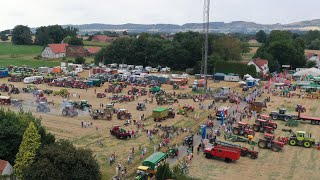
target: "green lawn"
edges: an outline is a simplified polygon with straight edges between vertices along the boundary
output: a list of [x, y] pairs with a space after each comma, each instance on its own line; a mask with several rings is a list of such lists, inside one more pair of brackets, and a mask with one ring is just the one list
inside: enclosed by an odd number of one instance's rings
[[25, 65], [33, 67], [38, 67], [45, 66], [49, 67], [58, 66], [60, 65], [60, 62], [58, 61], [39, 60], [24, 59], [16, 58], [15, 59], [9, 58], [8, 59], [4, 58], [0, 58], [0, 67], [7, 67], [11, 65], [16, 66], [21, 66]]
[[11, 43], [6, 42], [2, 42], [1, 44], [0, 42], [0, 55], [13, 55], [30, 54], [36, 54], [40, 55], [42, 51], [43, 47], [42, 46], [28, 45], [14, 45]]
[[97, 42], [87, 41], [83, 41], [84, 45], [87, 46], [97, 46], [101, 47], [110, 45], [110, 43], [102, 42]]

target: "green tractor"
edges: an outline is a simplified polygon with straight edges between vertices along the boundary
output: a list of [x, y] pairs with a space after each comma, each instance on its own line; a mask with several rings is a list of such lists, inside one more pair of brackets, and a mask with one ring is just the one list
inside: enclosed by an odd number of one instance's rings
[[179, 149], [175, 147], [171, 147], [170, 146], [168, 155], [172, 158], [173, 158], [179, 155]]
[[311, 137], [311, 134], [307, 133], [304, 131], [298, 131], [295, 133], [291, 132], [291, 137], [289, 139], [289, 144], [292, 146], [303, 146], [307, 148], [309, 148], [315, 144], [315, 139]]

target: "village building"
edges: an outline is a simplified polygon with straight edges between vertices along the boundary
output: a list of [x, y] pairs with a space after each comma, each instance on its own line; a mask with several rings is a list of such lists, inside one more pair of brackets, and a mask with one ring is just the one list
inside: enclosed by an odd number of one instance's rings
[[101, 47], [86, 47], [87, 53], [88, 51], [88, 56], [93, 56], [98, 53], [101, 49]]
[[320, 68], [320, 58], [318, 54], [314, 53], [307, 53], [306, 55], [307, 61], [312, 61], [316, 62], [316, 67], [319, 68]]
[[6, 177], [0, 178], [2, 180], [2, 179], [5, 180], [9, 180], [12, 178], [9, 176], [13, 176], [14, 170], [12, 166], [9, 162], [4, 160], [0, 160], [0, 176], [7, 176], [7, 179]]
[[105, 35], [95, 35], [93, 36], [91, 41], [96, 42], [106, 42], [110, 43], [114, 41], [114, 40], [118, 38], [116, 37], [112, 37]]
[[49, 59], [61, 58], [66, 57], [66, 46], [68, 46], [68, 44], [48, 44], [48, 45], [42, 52], [41, 56], [44, 58], [51, 58]]
[[268, 60], [266, 60], [259, 58], [257, 58], [252, 60], [246, 65], [250, 66], [248, 65], [254, 65], [256, 68], [256, 72], [260, 74], [261, 77], [264, 77], [268, 75], [269, 71]]

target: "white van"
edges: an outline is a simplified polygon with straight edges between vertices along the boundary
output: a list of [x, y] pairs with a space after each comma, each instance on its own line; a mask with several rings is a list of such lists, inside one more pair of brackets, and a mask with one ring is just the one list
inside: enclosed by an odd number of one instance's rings
[[41, 76], [30, 76], [32, 77], [28, 77], [24, 78], [23, 82], [26, 84], [29, 84], [34, 82], [35, 81], [41, 79], [39, 80], [43, 80], [43, 77]]
[[152, 69], [152, 67], [148, 66], [144, 68], [146, 69], [145, 70], [148, 72], [150, 72]]

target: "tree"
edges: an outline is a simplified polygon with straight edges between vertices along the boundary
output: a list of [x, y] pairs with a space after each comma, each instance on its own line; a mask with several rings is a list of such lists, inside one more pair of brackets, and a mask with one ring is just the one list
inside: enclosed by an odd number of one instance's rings
[[48, 28], [49, 35], [51, 39], [52, 37], [53, 43], [61, 43], [61, 42], [64, 38], [65, 36], [66, 38], [66, 34], [65, 29], [61, 28], [63, 27], [59, 25], [54, 25], [46, 27]]
[[84, 64], [85, 62], [85, 58], [83, 57], [76, 57], [75, 60], [75, 64]]
[[42, 26], [36, 29], [35, 38], [35, 44], [44, 46], [48, 44], [53, 43], [53, 39], [50, 36], [49, 28], [44, 26]]
[[18, 25], [17, 26], [16, 25], [12, 31], [12, 43], [16, 45], [28, 45], [32, 44], [32, 34], [30, 28], [28, 26]]
[[3, 34], [3, 35], [0, 36], [0, 39], [3, 41], [8, 41], [9, 40], [8, 36]]
[[66, 36], [76, 37], [79, 30], [78, 28], [69, 26], [64, 29], [65, 33], [65, 37]]
[[68, 44], [71, 45], [83, 46], [84, 44], [83, 45], [83, 40], [81, 37], [81, 39], [76, 37], [70, 36], [68, 36], [64, 38], [63, 42]]
[[316, 39], [312, 41], [311, 41], [309, 45], [308, 44], [308, 49], [315, 50], [320, 50], [320, 39]]
[[241, 56], [241, 52], [242, 52], [241, 48], [241, 44], [239, 40], [233, 37], [225, 36], [219, 38], [215, 41], [214, 42], [214, 48], [213, 52], [215, 52], [220, 55], [221, 58], [225, 61], [239, 61], [242, 59]]
[[164, 180], [173, 178], [173, 175], [168, 163], [165, 163], [161, 165], [157, 168], [156, 176], [155, 174], [156, 180]]
[[1, 118], [0, 125], [0, 159], [6, 160], [10, 162], [13, 166], [14, 164], [17, 152], [18, 154], [20, 144], [21, 144], [23, 134], [30, 123], [30, 122], [34, 122], [36, 126], [41, 137], [41, 145], [44, 146], [53, 143], [55, 140], [54, 136], [50, 133], [48, 134], [45, 128], [41, 124], [41, 120], [35, 117], [30, 113], [26, 113], [22, 112], [20, 113], [16, 113], [12, 111], [5, 111], [4, 109], [0, 109], [0, 120]]
[[241, 49], [241, 53], [244, 54], [249, 53], [251, 49], [250, 50], [250, 46], [248, 42], [241, 42], [241, 46], [240, 44]]
[[308, 61], [306, 65], [306, 68], [312, 68], [316, 66], [318, 64], [314, 61]]
[[267, 38], [267, 34], [262, 30], [261, 30], [257, 32], [256, 35], [256, 40], [260, 43], [266, 43]]
[[60, 140], [55, 143], [45, 147], [40, 150], [39, 154], [34, 162], [30, 167], [26, 173], [24, 177], [25, 180], [44, 179], [67, 180], [71, 180], [75, 179], [80, 180], [89, 180], [87, 179], [97, 180], [101, 179], [101, 175], [99, 166], [96, 160], [93, 158], [91, 150], [80, 148], [76, 148], [69, 142], [64, 140]]
[[17, 153], [14, 168], [15, 175], [20, 179], [23, 179], [24, 175], [25, 174], [27, 169], [33, 162], [36, 156], [36, 154], [41, 145], [40, 139], [41, 137], [35, 126], [33, 122], [30, 122], [28, 127], [24, 133], [21, 144], [19, 148], [19, 152]]

